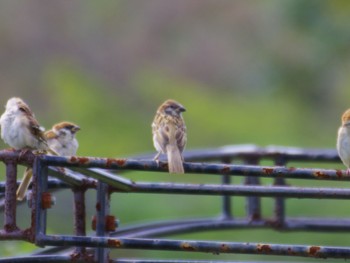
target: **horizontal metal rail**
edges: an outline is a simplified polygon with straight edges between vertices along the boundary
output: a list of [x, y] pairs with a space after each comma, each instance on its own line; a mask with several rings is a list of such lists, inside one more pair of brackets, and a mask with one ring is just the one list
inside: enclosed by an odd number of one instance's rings
[[[250, 144], [245, 144], [243, 145], [231, 145], [215, 148], [211, 148], [187, 151], [183, 152], [184, 159], [187, 161], [212, 161], [226, 159], [241, 159], [245, 160], [250, 158], [274, 160], [277, 158], [281, 158], [288, 162], [293, 161], [299, 161], [306, 162], [304, 161], [317, 162], [339, 162], [340, 160], [336, 150], [334, 149], [311, 149], [295, 147], [275, 146], [273, 145], [264, 147], [260, 147]], [[136, 157], [138, 159], [153, 159], [154, 153], [150, 154], [147, 154]], [[166, 156], [161, 156], [159, 160], [166, 160]]]
[[[271, 178], [282, 177], [286, 178], [303, 179], [336, 180], [343, 181], [349, 181], [350, 177], [345, 170], [313, 169], [264, 166], [242, 165], [216, 164], [214, 163], [184, 163], [184, 168], [186, 173], [201, 174], [233, 175], [250, 176], [258, 176]], [[40, 156], [41, 161], [45, 164], [53, 166], [82, 167], [87, 168], [91, 167], [108, 169], [123, 170], [154, 171], [152, 172], [168, 172], [167, 163], [147, 160], [123, 159], [84, 157], [75, 157]], [[110, 181], [111, 185], [116, 182], [112, 177]], [[127, 184], [132, 182], [124, 181]]]
[[[16, 257], [4, 259], [0, 259], [0, 263], [12, 263], [41, 262], [45, 263], [50, 262], [60, 263], [67, 262], [82, 263], [91, 262], [91, 259], [87, 258], [88, 259], [83, 259], [75, 258], [71, 256], [58, 256], [36, 256], [35, 258], [31, 256], [25, 257]], [[196, 260], [158, 260], [150, 259], [152, 260], [142, 259], [118, 259], [114, 260], [112, 259], [108, 261], [111, 263], [246, 263], [248, 262], [236, 261], [218, 261]], [[266, 261], [255, 261], [254, 263], [273, 263]], [[293, 263], [292, 261], [288, 263]], [[301, 263], [300, 261], [297, 263]]]
[[135, 183], [132, 188], [132, 192], [139, 193], [171, 194], [205, 195], [224, 195], [247, 196], [276, 197], [300, 198], [323, 199], [350, 199], [350, 189], [332, 188], [314, 188], [281, 186], [273, 186], [269, 187], [263, 186], [220, 185], [189, 184], [169, 183]]
[[350, 232], [350, 218], [346, 219], [328, 218], [320, 220], [319, 218], [287, 218], [282, 225], [276, 223], [275, 219], [261, 219], [252, 221], [246, 218], [225, 219], [217, 218], [203, 218], [201, 219], [173, 220], [169, 221], [155, 222], [147, 224], [133, 225], [121, 228], [116, 231], [111, 233], [111, 236], [116, 237], [140, 237], [144, 238], [168, 236], [174, 234], [227, 229], [261, 229], [269, 227], [281, 231], [304, 231], [327, 232]]
[[38, 243], [54, 246], [73, 246], [78, 243], [82, 246], [111, 248], [118, 249], [135, 249], [158, 250], [184, 251], [189, 252], [201, 252], [218, 254], [223, 253], [246, 254], [282, 255], [319, 258], [339, 258], [346, 259], [350, 258], [350, 248], [344, 247], [311, 246], [299, 245], [287, 245], [260, 243], [248, 243], [226, 242], [199, 241], [183, 240], [155, 239], [129, 238], [92, 237], [83, 237], [63, 235], [44, 235], [38, 237]]

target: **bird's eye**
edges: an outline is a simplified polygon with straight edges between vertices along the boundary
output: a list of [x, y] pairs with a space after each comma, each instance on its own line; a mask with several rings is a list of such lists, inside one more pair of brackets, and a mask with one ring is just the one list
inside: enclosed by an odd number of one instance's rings
[[25, 108], [21, 107], [19, 107], [19, 110], [23, 112], [25, 112]]

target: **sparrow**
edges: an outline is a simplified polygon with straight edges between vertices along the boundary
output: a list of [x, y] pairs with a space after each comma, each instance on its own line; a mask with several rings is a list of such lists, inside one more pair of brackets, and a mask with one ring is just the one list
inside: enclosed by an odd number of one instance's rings
[[76, 133], [80, 130], [79, 126], [73, 123], [64, 121], [53, 125], [52, 130], [46, 131], [44, 135], [50, 148], [54, 150], [58, 155], [63, 156], [71, 156], [76, 155], [77, 150], [79, 145], [77, 140], [75, 137]]
[[160, 154], [162, 153], [167, 154], [169, 171], [171, 173], [177, 173], [182, 174], [184, 173], [182, 153], [185, 147], [187, 140], [186, 128], [184, 120], [181, 113], [186, 111], [184, 107], [179, 103], [173, 100], [167, 100], [158, 108], [154, 119], [152, 125], [153, 143], [155, 148], [158, 152], [154, 158], [154, 160], [158, 160]]
[[[76, 155], [77, 150], [79, 145], [77, 140], [75, 137], [75, 133], [80, 130], [80, 127], [70, 122], [61, 122], [54, 125], [51, 130], [44, 132], [44, 138], [45, 138], [49, 148], [54, 152], [54, 155], [65, 156], [71, 156]], [[22, 182], [17, 190], [17, 200], [22, 201], [28, 188], [30, 183], [30, 179], [32, 178], [32, 169], [30, 168], [25, 171], [25, 173]]]
[[[51, 150], [48, 145], [44, 135], [44, 129], [39, 124], [30, 108], [22, 99], [15, 97], [8, 99], [5, 107], [5, 111], [0, 118], [1, 136], [5, 143], [17, 150], [31, 150], [48, 152], [56, 155], [55, 151]], [[17, 200], [23, 200], [24, 197], [32, 176], [32, 168], [27, 167], [24, 174], [23, 179], [17, 191]]]
[[23, 149], [42, 150], [46, 150], [48, 146], [44, 136], [43, 129], [39, 124], [29, 107], [22, 99], [14, 97], [8, 100], [5, 107], [5, 111], [0, 118], [1, 133], [1, 137], [6, 144], [13, 148], [17, 150]]
[[350, 175], [350, 108], [343, 113], [341, 120], [342, 120], [342, 124], [339, 129], [338, 131], [337, 144], [337, 149], [339, 157], [347, 168], [347, 175]]

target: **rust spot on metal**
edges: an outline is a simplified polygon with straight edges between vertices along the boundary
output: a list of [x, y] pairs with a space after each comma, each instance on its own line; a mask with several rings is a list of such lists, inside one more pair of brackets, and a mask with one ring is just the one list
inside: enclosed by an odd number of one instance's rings
[[111, 215], [107, 215], [106, 218], [106, 231], [110, 231], [108, 232], [114, 231], [116, 230], [115, 217]]
[[258, 244], [257, 246], [257, 250], [258, 252], [267, 254], [271, 252], [272, 250], [270, 246], [271, 245], [265, 244]]
[[265, 225], [268, 226], [270, 226], [276, 229], [283, 229], [284, 225], [283, 222], [279, 221], [281, 220], [272, 219], [268, 219], [265, 221]]
[[263, 172], [268, 175], [272, 174], [274, 170], [273, 168], [263, 168]]
[[161, 169], [165, 169], [168, 170], [168, 163], [160, 162], [159, 165]]
[[[111, 231], [115, 231], [116, 229], [115, 217], [111, 215], [107, 215], [105, 218], [105, 230], [111, 232]], [[96, 231], [97, 222], [97, 220], [96, 216], [93, 216], [92, 220], [91, 225], [92, 230]]]
[[226, 244], [221, 244], [220, 250], [223, 252], [225, 252], [229, 251], [229, 246]]
[[223, 174], [229, 174], [230, 170], [230, 167], [228, 166], [226, 166], [222, 168], [221, 171]]
[[287, 250], [287, 254], [290, 255], [296, 255], [298, 254], [291, 249], [293, 248], [288, 247]]
[[98, 202], [96, 205], [96, 211], [100, 211], [101, 207], [100, 203]]
[[322, 247], [316, 246], [312, 246], [308, 249], [310, 250], [308, 251], [311, 256], [316, 256], [316, 255], [321, 248]]
[[77, 163], [78, 161], [77, 160], [78, 158], [74, 156], [72, 156], [68, 161], [71, 163]]
[[20, 229], [15, 225], [11, 224], [5, 224], [4, 227], [5, 231], [9, 233], [10, 232], [14, 232]]
[[252, 214], [250, 218], [250, 222], [254, 221], [262, 219], [261, 218], [261, 214], [256, 212]]
[[181, 248], [187, 251], [195, 251], [195, 247], [191, 246], [190, 244], [185, 242], [186, 243], [182, 243], [181, 246]]
[[336, 170], [336, 174], [338, 178], [342, 178], [343, 176], [343, 174], [341, 170]]
[[93, 216], [92, 220], [91, 225], [92, 230], [96, 231], [96, 229], [97, 221], [96, 216]]
[[85, 157], [79, 157], [73, 156], [69, 158], [68, 161], [68, 162], [78, 164], [84, 165], [82, 164], [88, 164], [90, 162], [89, 158]]
[[313, 175], [319, 178], [329, 178], [329, 176], [324, 173], [320, 171], [316, 171], [312, 174], [315, 174]]
[[294, 167], [290, 167], [289, 166], [288, 171], [292, 172], [296, 170], [296, 168]]
[[51, 193], [47, 192], [43, 192], [42, 195], [41, 199], [42, 203], [41, 205], [42, 209], [47, 209], [51, 208], [52, 204], [52, 197]]
[[119, 247], [121, 247], [122, 246], [122, 242], [120, 240], [116, 239], [108, 239], [107, 242], [108, 246]]
[[80, 255], [81, 257], [80, 253], [75, 252], [70, 255], [71, 261], [73, 261], [73, 262], [78, 260], [79, 258], [80, 260]]
[[126, 159], [120, 159], [108, 158], [106, 163], [106, 167], [108, 168], [112, 166], [113, 164], [117, 164], [119, 166], [124, 166], [126, 162]]

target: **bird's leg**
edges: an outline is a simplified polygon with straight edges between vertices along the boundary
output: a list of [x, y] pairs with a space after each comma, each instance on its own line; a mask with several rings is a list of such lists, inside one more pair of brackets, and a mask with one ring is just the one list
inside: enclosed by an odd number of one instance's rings
[[37, 149], [32, 152], [36, 155], [44, 154], [47, 154], [47, 151], [43, 149]]
[[158, 152], [153, 159], [155, 162], [156, 160], [158, 167], [159, 165], [159, 157], [161, 153], [159, 152]]
[[19, 155], [19, 159], [22, 159], [27, 153], [33, 151], [29, 148], [23, 148], [22, 150], [21, 148]]

